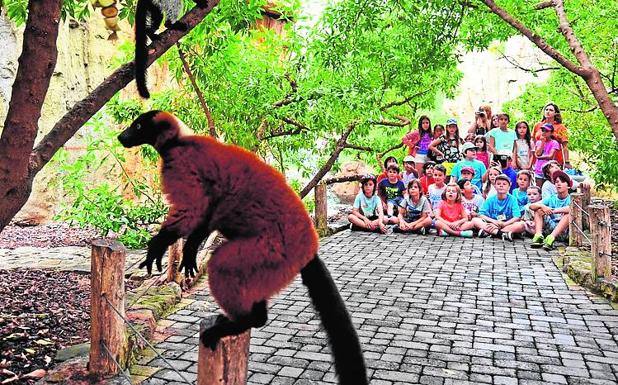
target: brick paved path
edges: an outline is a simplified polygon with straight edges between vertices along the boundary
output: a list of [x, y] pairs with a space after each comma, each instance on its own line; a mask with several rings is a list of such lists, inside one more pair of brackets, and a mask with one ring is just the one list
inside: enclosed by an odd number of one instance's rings
[[[603, 299], [576, 287], [568, 287], [546, 251], [529, 249], [529, 241], [517, 241], [513, 244], [489, 239], [462, 239], [393, 234], [384, 236], [345, 231], [323, 241], [320, 251], [344, 297], [362, 341], [372, 385], [405, 384], [616, 384], [618, 379], [618, 313]], [[252, 334], [249, 384], [313, 384], [336, 383], [325, 338], [299, 279], [293, 285], [270, 303], [269, 323]], [[198, 300], [163, 322], [171, 336], [156, 346], [191, 380], [195, 380], [198, 321], [210, 307], [206, 293], [202, 292], [192, 298]], [[150, 367], [162, 367], [143, 384], [180, 384], [178, 376], [157, 359], [144, 358], [140, 364]]]

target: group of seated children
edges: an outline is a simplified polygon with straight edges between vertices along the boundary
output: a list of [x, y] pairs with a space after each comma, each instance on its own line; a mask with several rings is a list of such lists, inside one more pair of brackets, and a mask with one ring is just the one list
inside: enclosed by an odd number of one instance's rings
[[526, 233], [532, 236], [532, 247], [552, 250], [555, 240], [564, 241], [568, 233], [570, 197], [569, 190], [575, 187], [571, 178], [563, 172], [557, 162], [548, 162], [542, 169], [545, 180], [541, 189], [534, 184], [534, 173], [525, 169], [515, 173], [508, 161], [487, 170], [473, 158], [473, 146], [468, 148], [464, 145], [464, 159], [456, 164], [451, 172], [450, 181], [446, 183], [446, 170], [444, 166], [425, 163], [423, 177], [417, 179], [413, 157], [407, 156], [404, 160], [405, 171], [401, 174], [395, 158], [389, 157], [385, 162], [386, 171], [378, 177], [367, 175], [361, 179], [361, 190], [356, 197], [352, 213], [348, 216], [352, 230], [387, 233], [387, 225], [393, 225], [392, 232], [426, 234], [432, 229], [440, 236], [472, 237], [476, 231], [478, 237], [494, 237], [509, 241]]

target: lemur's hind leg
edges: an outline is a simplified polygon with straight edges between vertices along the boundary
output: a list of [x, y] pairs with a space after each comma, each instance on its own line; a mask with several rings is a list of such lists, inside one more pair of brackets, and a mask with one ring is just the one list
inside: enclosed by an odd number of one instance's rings
[[267, 322], [267, 312], [266, 301], [261, 301], [254, 304], [249, 314], [238, 317], [233, 321], [223, 315], [219, 315], [214, 325], [207, 329], [201, 334], [200, 339], [204, 346], [208, 347], [214, 350], [217, 344], [220, 339], [227, 336], [238, 335], [253, 327], [261, 327]]

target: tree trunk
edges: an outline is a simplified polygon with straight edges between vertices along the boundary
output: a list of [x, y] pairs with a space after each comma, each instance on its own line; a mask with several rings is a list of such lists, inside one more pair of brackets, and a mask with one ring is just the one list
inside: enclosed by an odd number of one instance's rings
[[[58, 121], [47, 135], [32, 149], [38, 129], [38, 122], [50, 79], [56, 64], [56, 41], [60, 16], [61, 1], [39, 1], [31, 0], [29, 4], [29, 14], [24, 34], [24, 43], [4, 130], [0, 139], [0, 232], [4, 228], [26, 202], [31, 192], [33, 179], [63, 145], [98, 111], [119, 91], [134, 79], [134, 62], [128, 63], [122, 66], [109, 76], [90, 94], [79, 102]], [[149, 46], [148, 67], [158, 58], [202, 21], [219, 2], [219, 0], [209, 0], [206, 8], [195, 7], [179, 20], [187, 26], [186, 30], [167, 30], [159, 35], [159, 39]]]
[[62, 0], [54, 1], [30, 1], [28, 8], [28, 17], [24, 34], [22, 52], [18, 61], [19, 65], [13, 86], [11, 98], [0, 142], [0, 232], [28, 200], [32, 188], [32, 179], [29, 174], [29, 158], [38, 130], [38, 122], [43, 104], [56, 63], [57, 55], [57, 41]]
[[554, 0], [550, 2], [544, 2], [538, 5], [539, 9], [554, 6], [559, 22], [559, 28], [577, 61], [579, 65], [569, 60], [541, 37], [512, 16], [504, 9], [498, 6], [494, 0], [482, 0], [491, 11], [527, 38], [540, 49], [566, 69], [582, 78], [586, 83], [611, 127], [614, 137], [618, 142], [618, 107], [611, 99], [603, 82], [598, 69], [594, 66], [574, 32], [568, 19], [564, 7], [563, 0]]

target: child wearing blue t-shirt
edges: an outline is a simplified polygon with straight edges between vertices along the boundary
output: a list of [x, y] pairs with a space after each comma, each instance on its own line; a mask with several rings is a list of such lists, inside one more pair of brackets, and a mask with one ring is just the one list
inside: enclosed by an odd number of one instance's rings
[[382, 201], [383, 210], [386, 210], [386, 224], [391, 223], [395, 224], [398, 223], [398, 218], [394, 214], [395, 207], [398, 207], [403, 199], [403, 194], [405, 190], [405, 186], [399, 178], [399, 166], [390, 164], [387, 169], [387, 178], [380, 181], [378, 185], [378, 189], [379, 195]]
[[384, 219], [381, 201], [375, 193], [376, 187], [376, 177], [370, 174], [361, 178], [361, 189], [355, 199], [352, 212], [347, 218], [351, 224], [351, 230], [358, 230], [386, 232], [386, 227], [384, 223]]
[[518, 188], [514, 189], [511, 195], [514, 195], [517, 200], [520, 207], [522, 208], [528, 204], [528, 196], [527, 191], [532, 181], [533, 175], [531, 171], [527, 170], [520, 170], [517, 174], [517, 180], [516, 178]]
[[555, 240], [566, 241], [570, 219], [570, 201], [569, 188], [573, 185], [569, 176], [562, 171], [557, 171], [552, 174], [554, 184], [557, 190], [557, 194], [548, 197], [544, 199], [539, 203], [531, 204], [530, 207], [535, 213], [534, 217], [535, 221], [535, 234], [532, 241], [531, 247], [536, 248], [542, 247], [546, 250], [553, 250]]
[[472, 222], [479, 231], [478, 236], [482, 238], [490, 235], [513, 242], [513, 234], [519, 234], [524, 232], [524, 224], [520, 221], [521, 211], [516, 199], [509, 192], [511, 181], [509, 177], [503, 174], [496, 176], [495, 184], [496, 194], [487, 198], [480, 210], [478, 218], [472, 218]]

